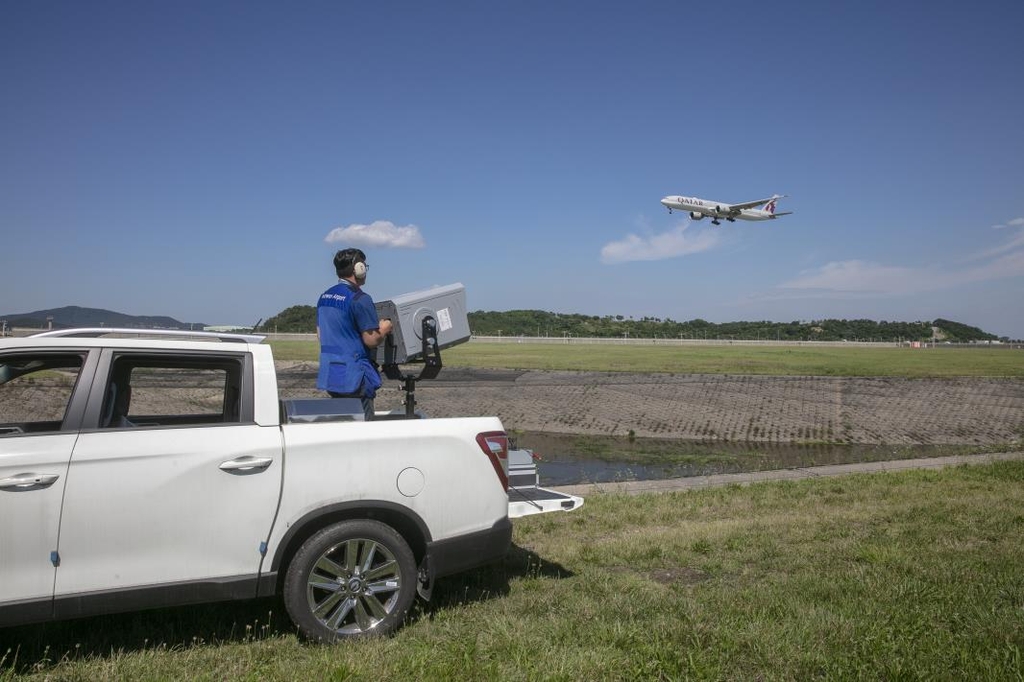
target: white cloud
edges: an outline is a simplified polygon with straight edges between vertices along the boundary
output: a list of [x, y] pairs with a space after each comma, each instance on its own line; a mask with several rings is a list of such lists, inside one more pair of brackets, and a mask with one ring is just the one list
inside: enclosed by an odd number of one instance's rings
[[716, 247], [720, 240], [718, 233], [710, 230], [706, 230], [689, 235], [685, 234], [688, 225], [684, 223], [667, 232], [641, 237], [631, 233], [621, 240], [608, 243], [601, 250], [601, 261], [606, 264], [614, 264], [635, 261], [649, 261], [666, 259], [706, 251]]
[[1024, 246], [1024, 229], [1010, 237], [1001, 245], [977, 252], [968, 257], [968, 260], [980, 260], [1000, 255], [1017, 249]]
[[951, 266], [910, 267], [886, 265], [858, 260], [831, 262], [818, 268], [802, 271], [796, 278], [778, 285], [777, 289], [798, 290], [805, 295], [840, 298], [854, 296], [913, 294], [942, 290], [970, 283], [1017, 277], [1024, 277], [1024, 231], [1020, 231], [1001, 245], [974, 254], [966, 260], [974, 265], [968, 265], [964, 262]]
[[959, 282], [978, 281], [986, 281], [990, 280], [1024, 276], [1024, 248], [1003, 255], [989, 262], [959, 273]]
[[368, 225], [358, 224], [335, 228], [324, 238], [326, 243], [341, 243], [353, 247], [366, 247], [420, 249], [425, 247], [425, 242], [417, 226], [411, 225], [400, 227], [395, 225], [389, 221], [378, 220]]
[[1005, 224], [992, 225], [992, 229], [1000, 230], [1001, 229], [1005, 229], [1009, 227], [1017, 227], [1024, 226], [1024, 217], [1012, 219]]
[[831, 262], [819, 268], [804, 271], [796, 278], [778, 286], [784, 289], [821, 290], [848, 293], [877, 294], [904, 293], [912, 293], [930, 290], [942, 285], [943, 276], [939, 270], [884, 265], [857, 260]]

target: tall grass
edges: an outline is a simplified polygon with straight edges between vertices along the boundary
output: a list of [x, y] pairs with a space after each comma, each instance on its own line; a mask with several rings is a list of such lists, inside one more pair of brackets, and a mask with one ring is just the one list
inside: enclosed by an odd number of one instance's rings
[[582, 510], [517, 520], [514, 549], [503, 563], [439, 582], [433, 603], [417, 610], [404, 629], [388, 639], [325, 647], [304, 644], [294, 636], [278, 602], [196, 607], [0, 631], [0, 680], [24, 674], [53, 679], [347, 679], [570, 680], [699, 679], [717, 680], [894, 679], [1022, 680], [1024, 637], [1024, 462], [1004, 462], [989, 465], [765, 484], [636, 497], [602, 494], [591, 496]]
[[[1024, 351], [990, 348], [940, 348], [917, 349], [890, 347], [871, 348], [832, 346], [633, 346], [621, 345], [482, 343], [471, 342], [441, 351], [443, 363], [451, 367], [675, 373], [828, 376], [878, 376], [933, 377], [977, 376], [1024, 377]], [[272, 345], [276, 359], [316, 361], [319, 357], [316, 341], [273, 341]]]

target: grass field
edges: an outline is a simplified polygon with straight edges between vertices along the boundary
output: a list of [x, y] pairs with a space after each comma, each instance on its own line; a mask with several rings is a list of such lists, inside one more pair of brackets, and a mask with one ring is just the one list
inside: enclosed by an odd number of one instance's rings
[[[914, 378], [967, 376], [1024, 377], [1024, 352], [1017, 350], [981, 348], [941, 348], [917, 349], [886, 347], [872, 348], [832, 346], [626, 346], [548, 344], [484, 343], [471, 342], [442, 351], [443, 364], [454, 367], [636, 372], [641, 373], [736, 374], [823, 376], [897, 376]], [[271, 345], [278, 360], [318, 360], [318, 347], [316, 341], [273, 341]]]
[[55, 680], [117, 679], [538, 680], [733, 679], [740, 680], [881, 679], [1022, 680], [1024, 664], [1024, 462], [1005, 462], [952, 469], [857, 476], [641, 496], [592, 495], [582, 511], [517, 520], [513, 549], [504, 563], [440, 582], [432, 603], [417, 610], [408, 625], [391, 638], [329, 647], [306, 645], [294, 636], [278, 601], [194, 607], [0, 631], [0, 681], [24, 674]]

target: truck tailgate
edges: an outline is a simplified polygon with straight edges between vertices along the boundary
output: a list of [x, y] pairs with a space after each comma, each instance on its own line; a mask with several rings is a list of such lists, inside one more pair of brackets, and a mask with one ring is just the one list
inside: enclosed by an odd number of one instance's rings
[[508, 514], [509, 518], [517, 518], [535, 514], [558, 511], [571, 511], [583, 505], [583, 498], [558, 492], [540, 487], [536, 461], [532, 451], [525, 449], [510, 449], [508, 453], [508, 471], [509, 487], [508, 491], [509, 509]]
[[558, 511], [569, 511], [577, 509], [583, 505], [583, 498], [535, 486], [510, 488], [508, 491], [509, 507], [508, 517], [513, 518], [518, 518], [530, 515]]

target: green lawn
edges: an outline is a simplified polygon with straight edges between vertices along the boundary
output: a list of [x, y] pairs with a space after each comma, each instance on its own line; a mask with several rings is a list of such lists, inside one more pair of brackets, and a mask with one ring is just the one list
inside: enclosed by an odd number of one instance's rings
[[1021, 680], [1024, 661], [1024, 461], [936, 470], [925, 470], [764, 484], [635, 497], [593, 494], [580, 511], [517, 520], [513, 550], [504, 563], [440, 581], [432, 603], [417, 610], [405, 627], [389, 639], [325, 647], [304, 644], [294, 636], [279, 603], [203, 606], [0, 631], [0, 681], [24, 674], [57, 680], [129, 679], [372, 680], [587, 680], [692, 679], [701, 680], [908, 679]]
[[[939, 348], [918, 349], [887, 347], [872, 348], [833, 346], [693, 346], [553, 344], [470, 342], [442, 351], [443, 364], [454, 367], [677, 373], [836, 376], [883, 376], [926, 377], [979, 376], [1024, 377], [1024, 351], [998, 348]], [[316, 360], [319, 354], [316, 341], [271, 341], [276, 358], [283, 360]]]

